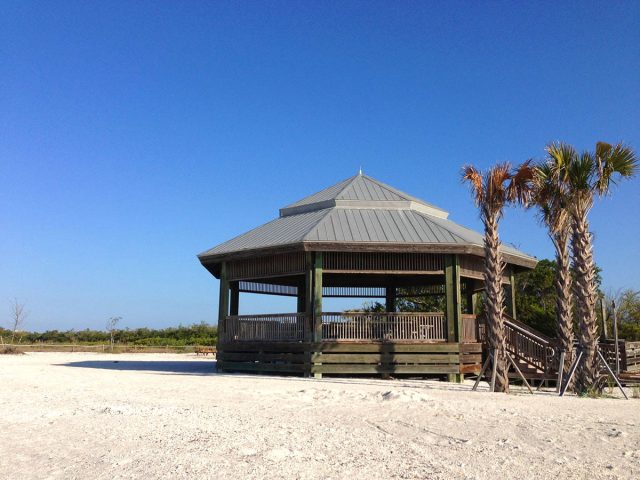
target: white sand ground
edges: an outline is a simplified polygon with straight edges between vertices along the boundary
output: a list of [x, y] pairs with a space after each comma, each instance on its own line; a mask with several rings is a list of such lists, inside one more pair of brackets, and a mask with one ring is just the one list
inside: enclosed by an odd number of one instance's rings
[[155, 354], [32, 353], [22, 356], [0, 356], [0, 477], [10, 479], [35, 478], [241, 478], [492, 478], [640, 478], [640, 400], [559, 398], [551, 393], [511, 395], [470, 392], [470, 386], [418, 380], [314, 379], [214, 374], [214, 361], [189, 355]]

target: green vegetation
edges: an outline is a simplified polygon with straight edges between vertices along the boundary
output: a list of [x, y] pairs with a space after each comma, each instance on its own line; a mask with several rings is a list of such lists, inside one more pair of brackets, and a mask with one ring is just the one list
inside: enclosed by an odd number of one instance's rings
[[[202, 323], [189, 326], [182, 326], [159, 329], [142, 328], [132, 329], [114, 329], [113, 333], [114, 343], [145, 346], [156, 346], [215, 345], [217, 340], [217, 327]], [[110, 332], [105, 331], [84, 329], [79, 331], [73, 330], [64, 331], [52, 330], [41, 332], [20, 332], [15, 341], [24, 344], [42, 343], [57, 344], [110, 344]], [[0, 328], [0, 337], [7, 339], [11, 337], [12, 331]]]
[[[640, 341], [640, 291], [635, 291], [628, 288], [616, 296], [615, 302], [617, 307], [616, 311], [618, 323], [618, 337], [630, 341]], [[609, 334], [612, 335], [613, 331], [613, 317], [609, 315], [607, 321]]]
[[[557, 337], [556, 324], [556, 292], [554, 282], [556, 267], [556, 261], [544, 259], [537, 264], [536, 269], [516, 275], [516, 302], [519, 319], [548, 336]], [[629, 289], [616, 295], [617, 314], [619, 338], [629, 341], [640, 341], [640, 292]], [[613, 337], [613, 319], [610, 311], [607, 313], [607, 329], [609, 337]], [[596, 267], [596, 286], [599, 296], [602, 298], [600, 269]], [[602, 320], [600, 309], [597, 309], [599, 332]], [[574, 313], [574, 331], [577, 331], [577, 320]], [[608, 298], [605, 302], [608, 308], [612, 299]]]
[[551, 337], [556, 337], [556, 296], [555, 283], [556, 262], [548, 259], [543, 259], [538, 264], [535, 269], [516, 275], [516, 309], [518, 313], [518, 319], [526, 323], [541, 332]]

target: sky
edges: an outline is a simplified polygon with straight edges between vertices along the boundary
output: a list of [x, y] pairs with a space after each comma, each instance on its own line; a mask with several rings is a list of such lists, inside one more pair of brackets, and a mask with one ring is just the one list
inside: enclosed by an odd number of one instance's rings
[[[9, 302], [16, 297], [29, 310], [25, 330], [103, 328], [109, 316], [122, 316], [121, 327], [156, 327], [217, 321], [218, 282], [198, 262], [196, 254], [276, 217], [280, 207], [351, 176], [362, 166], [364, 173], [449, 211], [452, 220], [480, 231], [482, 227], [467, 187], [460, 182], [461, 165], [469, 163], [485, 169], [499, 161], [519, 162], [543, 158], [545, 145], [558, 139], [591, 150], [597, 141], [624, 142], [640, 150], [640, 2], [379, 2], [375, 1], [121, 2], [3, 0], [0, 4], [0, 325], [9, 323]], [[617, 186], [610, 197], [597, 201], [590, 218], [595, 240], [595, 260], [602, 269], [605, 289], [640, 288], [640, 177]], [[502, 239], [539, 258], [553, 258], [552, 246], [533, 212], [509, 208], [500, 226]], [[296, 303], [243, 294], [241, 314], [294, 308]]]

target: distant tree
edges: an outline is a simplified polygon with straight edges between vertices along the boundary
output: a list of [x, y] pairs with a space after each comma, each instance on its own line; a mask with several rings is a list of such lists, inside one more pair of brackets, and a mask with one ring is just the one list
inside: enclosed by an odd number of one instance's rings
[[[612, 301], [615, 301], [616, 309], [616, 316], [618, 324], [618, 334], [619, 338], [629, 341], [640, 341], [640, 291], [635, 291], [631, 289], [626, 289], [613, 293], [608, 293], [605, 298], [605, 304], [607, 307], [611, 306]], [[613, 317], [610, 311], [606, 319], [609, 331], [613, 333]]]
[[11, 330], [12, 332], [11, 337], [11, 341], [12, 345], [15, 342], [16, 334], [21, 330], [28, 313], [25, 309], [25, 303], [20, 303], [16, 297], [11, 302]]
[[635, 291], [630, 289], [626, 289], [620, 294], [617, 303], [617, 318], [622, 323], [626, 323], [631, 325], [640, 326], [640, 291]]
[[[556, 319], [557, 299], [555, 280], [557, 265], [556, 260], [540, 259], [535, 269], [517, 274], [515, 278], [516, 290], [516, 302], [518, 314], [518, 319], [538, 330], [548, 336], [557, 337]], [[600, 267], [596, 266], [596, 288], [600, 295], [602, 279]], [[575, 310], [572, 315], [570, 324], [575, 336], [578, 320]]]
[[533, 270], [520, 273], [515, 277], [516, 293], [516, 306], [518, 313], [518, 319], [544, 334], [552, 337], [556, 337], [556, 293], [554, 282], [557, 265], [555, 261], [542, 258]]
[[113, 316], [115, 317], [110, 317], [106, 325], [106, 329], [110, 336], [110, 341], [111, 351], [113, 351], [114, 341], [114, 334], [116, 330], [117, 326], [117, 325], [122, 318], [123, 317], [117, 316]]
[[[414, 287], [410, 288], [398, 288], [397, 296], [395, 304], [397, 312], [444, 312], [446, 309], [446, 298], [444, 293], [434, 293], [433, 288], [427, 287]], [[353, 311], [361, 311], [375, 313], [386, 312], [386, 305], [378, 301], [365, 302], [361, 308]]]

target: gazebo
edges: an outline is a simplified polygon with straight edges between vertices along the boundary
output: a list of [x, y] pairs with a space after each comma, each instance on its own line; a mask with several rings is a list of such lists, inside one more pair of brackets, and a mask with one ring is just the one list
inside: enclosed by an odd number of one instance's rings
[[[410, 375], [447, 375], [450, 381], [460, 381], [465, 373], [479, 373], [482, 353], [478, 324], [474, 311], [476, 295], [482, 288], [484, 246], [483, 235], [450, 221], [446, 211], [361, 173], [280, 209], [278, 218], [198, 255], [201, 264], [220, 281], [218, 325], [218, 369], [222, 371], [284, 373], [321, 376], [325, 374]], [[277, 314], [239, 315], [240, 292], [297, 297], [297, 311]], [[535, 267], [536, 259], [504, 244], [502, 250], [505, 266], [503, 281], [510, 294], [508, 310], [515, 319], [514, 273]], [[323, 298], [378, 298], [385, 311], [353, 311], [331, 312], [323, 310]], [[439, 298], [442, 308], [433, 311], [398, 311], [404, 297], [422, 297]]]

